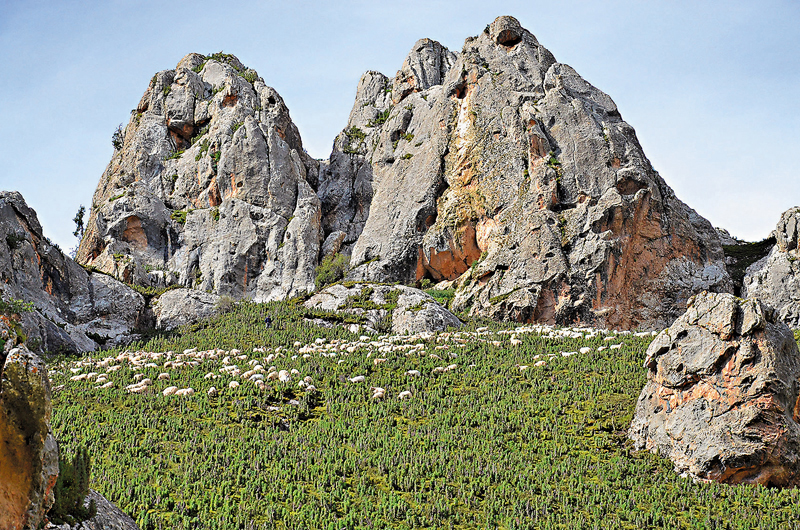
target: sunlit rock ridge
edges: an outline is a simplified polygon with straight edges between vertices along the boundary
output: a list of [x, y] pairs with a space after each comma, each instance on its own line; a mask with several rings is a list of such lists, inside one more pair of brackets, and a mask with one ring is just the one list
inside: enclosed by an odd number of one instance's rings
[[512, 17], [500, 17], [455, 53], [429, 38], [418, 41], [393, 79], [373, 71], [362, 75], [347, 126], [336, 138], [329, 161], [317, 162], [305, 154], [299, 135], [280, 96], [233, 56], [189, 54], [174, 69], [156, 73], [125, 129], [118, 147], [95, 192], [86, 234], [79, 248], [78, 260], [127, 281], [161, 287], [173, 284], [258, 300], [280, 299], [314, 290], [314, 271], [326, 252], [350, 255], [349, 279], [409, 283], [431, 280], [456, 289], [454, 309], [492, 318], [560, 324], [579, 322], [612, 328], [664, 328], [682, 313], [690, 296], [702, 290], [731, 292], [718, 234], [707, 221], [678, 199], [652, 166], [611, 98], [582, 79], [571, 67], [561, 63]]

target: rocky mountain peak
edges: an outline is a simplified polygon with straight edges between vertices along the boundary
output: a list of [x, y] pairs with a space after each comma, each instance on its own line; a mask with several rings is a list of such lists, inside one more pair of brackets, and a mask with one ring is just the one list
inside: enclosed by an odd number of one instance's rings
[[348, 124], [335, 140], [329, 160], [318, 164], [303, 152], [300, 137], [281, 98], [256, 73], [228, 54], [186, 55], [174, 70], [159, 71], [150, 83], [97, 190], [86, 234], [77, 259], [128, 281], [161, 286], [172, 284], [267, 300], [313, 290], [314, 269], [324, 254], [340, 253], [350, 257], [349, 279], [391, 282], [446, 282], [456, 290], [454, 309], [494, 318], [554, 323], [589, 322], [615, 328], [664, 327], [681, 313], [689, 297], [700, 290], [731, 290], [718, 235], [710, 224], [679, 200], [646, 159], [632, 127], [623, 121], [613, 100], [556, 59], [514, 17], [499, 17], [455, 53], [430, 38], [417, 41], [394, 78], [370, 70], [361, 77]]
[[[85, 236], [78, 250], [77, 260], [124, 280], [157, 287], [177, 284], [241, 296], [281, 297], [313, 285], [312, 275], [319, 244], [319, 202], [314, 191], [319, 164], [304, 152], [300, 136], [280, 95], [233, 55], [219, 53], [208, 56], [189, 54], [174, 69], [158, 72], [151, 80], [96, 191]], [[309, 256], [298, 256], [297, 249], [308, 244]]]

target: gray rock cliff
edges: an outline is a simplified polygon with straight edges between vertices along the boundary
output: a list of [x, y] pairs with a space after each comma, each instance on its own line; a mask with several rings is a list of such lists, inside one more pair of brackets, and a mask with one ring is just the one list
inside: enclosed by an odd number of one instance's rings
[[794, 329], [800, 327], [800, 268], [798, 244], [798, 234], [800, 230], [800, 207], [795, 207], [783, 213], [774, 232], [776, 243], [767, 256], [748, 267], [743, 281], [742, 296], [749, 298], [758, 298], [775, 307], [781, 319]]
[[705, 289], [728, 292], [732, 289], [718, 235], [710, 224], [677, 198], [645, 157], [632, 127], [623, 121], [613, 100], [561, 63], [512, 17], [499, 17], [479, 36], [468, 38], [458, 55], [431, 40], [418, 41], [394, 79], [369, 71], [361, 79], [348, 125], [336, 140], [329, 164], [321, 165], [319, 193], [323, 206], [323, 233], [346, 232], [342, 251], [351, 254], [351, 279], [410, 282], [425, 279], [454, 281], [457, 288], [454, 308], [493, 318], [554, 323], [587, 322], [612, 328], [664, 328], [682, 312], [690, 295]]
[[313, 289], [313, 275], [322, 241], [320, 201], [315, 192], [319, 164], [304, 152], [299, 134], [280, 95], [264, 83], [254, 70], [245, 67], [232, 55], [218, 54], [208, 57], [190, 53], [172, 70], [159, 71], [152, 79], [124, 131], [123, 143], [114, 155], [95, 192], [86, 232], [78, 250], [77, 260], [122, 279], [160, 288], [173, 284], [258, 300], [280, 299]]
[[64, 351], [89, 351], [97, 349], [99, 344], [108, 345], [125, 342], [136, 335], [138, 328], [147, 324], [145, 301], [137, 292], [105, 274], [89, 273], [64, 254], [44, 236], [36, 214], [17, 192], [0, 191], [0, 295], [7, 300], [11, 298], [34, 303], [35, 311], [20, 315], [28, 346], [36, 350], [55, 352]]

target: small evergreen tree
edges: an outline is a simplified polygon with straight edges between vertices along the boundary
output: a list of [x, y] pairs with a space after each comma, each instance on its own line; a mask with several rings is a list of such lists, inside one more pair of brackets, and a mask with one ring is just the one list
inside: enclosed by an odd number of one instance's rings
[[84, 224], [85, 206], [81, 204], [73, 220], [76, 227], [73, 235], [78, 238], [82, 238], [85, 228]]

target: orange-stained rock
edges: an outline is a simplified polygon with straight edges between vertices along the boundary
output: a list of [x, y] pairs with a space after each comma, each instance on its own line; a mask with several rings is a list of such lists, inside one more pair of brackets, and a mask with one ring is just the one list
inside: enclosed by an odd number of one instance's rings
[[50, 428], [51, 408], [51, 393], [47, 370], [43, 361], [23, 345], [10, 351], [3, 367], [0, 391], [0, 482], [0, 528], [7, 530], [38, 529], [54, 500], [53, 491], [58, 474], [58, 448]]
[[730, 483], [756, 483], [768, 486], [792, 486], [800, 484], [800, 426], [797, 422], [800, 408], [800, 354], [792, 332], [777, 316], [774, 310], [756, 300], [741, 300], [729, 294], [702, 293], [692, 298], [686, 312], [670, 327], [657, 336], [648, 349], [645, 363], [649, 380], [640, 395], [628, 435], [638, 448], [650, 450], [672, 460], [677, 471], [702, 479]]

